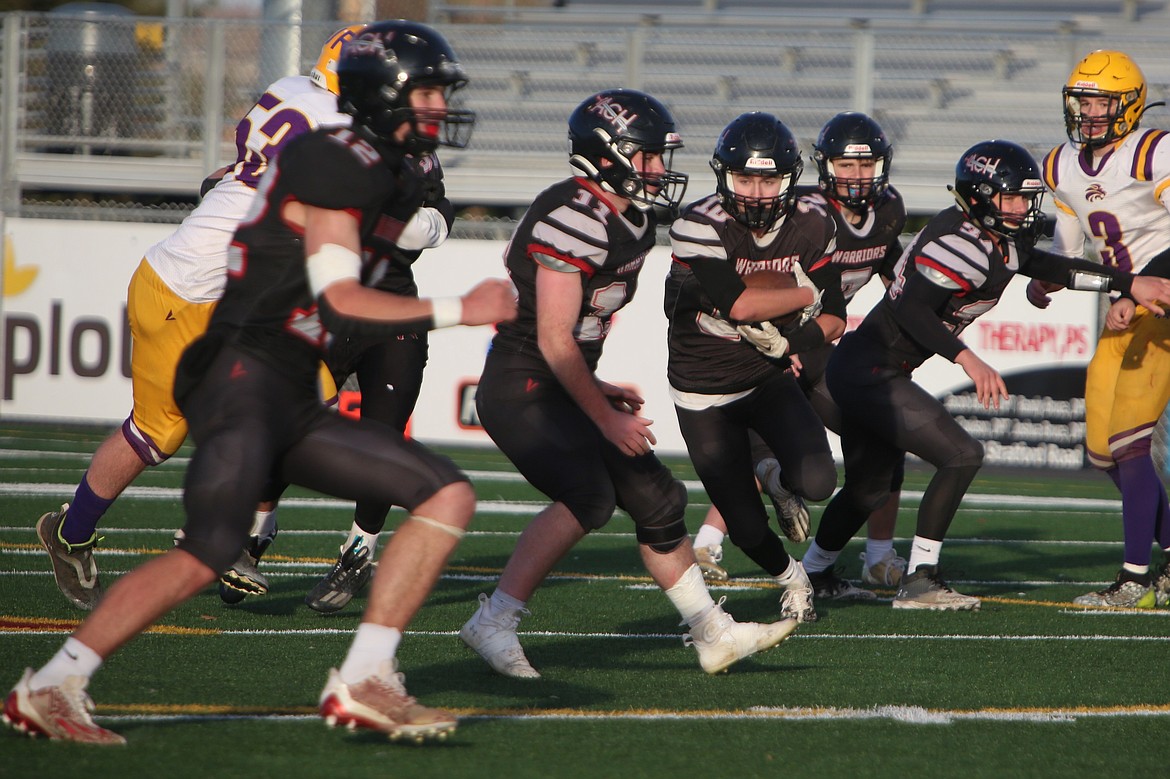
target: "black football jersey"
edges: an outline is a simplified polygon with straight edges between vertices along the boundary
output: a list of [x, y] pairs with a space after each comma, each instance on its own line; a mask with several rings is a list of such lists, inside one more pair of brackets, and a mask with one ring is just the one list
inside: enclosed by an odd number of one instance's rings
[[893, 282], [882, 299], [867, 316], [857, 331], [857, 335], [866, 339], [877, 352], [875, 363], [911, 371], [937, 352], [919, 341], [898, 323], [897, 309], [906, 302], [903, 293], [909, 280], [916, 274], [924, 274], [934, 285], [950, 292], [935, 308], [934, 313], [953, 338], [953, 354], [942, 355], [950, 359], [963, 348], [958, 337], [969, 324], [996, 305], [1012, 278], [1020, 270], [1020, 258], [1014, 245], [1008, 241], [1006, 257], [988, 234], [970, 221], [958, 207], [952, 207], [939, 213], [917, 234], [896, 265]]
[[585, 179], [571, 178], [553, 185], [537, 196], [514, 232], [504, 254], [509, 276], [518, 291], [518, 315], [515, 320], [500, 323], [491, 349], [538, 355], [536, 316], [536, 278], [538, 261], [562, 263], [578, 270], [582, 286], [581, 305], [574, 336], [590, 369], [596, 369], [614, 314], [632, 300], [645, 259], [656, 241], [656, 220], [651, 212], [642, 213], [631, 207], [624, 213], [617, 213]]
[[739, 392], [755, 387], [778, 366], [740, 336], [735, 325], [716, 307], [689, 265], [704, 258], [729, 262], [740, 277], [762, 270], [790, 272], [798, 262], [816, 285], [825, 291], [825, 310], [845, 319], [839, 279], [830, 261], [835, 246], [833, 222], [821, 205], [801, 198], [777, 228], [759, 239], [724, 210], [717, 194], [713, 194], [689, 205], [670, 230], [674, 258], [666, 282], [664, 305], [668, 321], [668, 375], [671, 386], [680, 391], [708, 394]]
[[819, 204], [834, 220], [836, 227], [836, 247], [832, 255], [832, 262], [839, 270], [844, 298], [847, 304], [875, 274], [891, 281], [895, 265], [903, 252], [899, 238], [906, 224], [905, 204], [898, 192], [890, 186], [883, 197], [866, 211], [860, 224], [854, 225], [843, 212], [840, 204], [826, 197], [815, 188], [802, 188], [798, 190], [804, 199]]
[[[328, 335], [320, 321], [315, 300], [308, 281], [302, 231], [283, 220], [280, 207], [292, 199], [315, 207], [359, 212], [363, 245], [376, 238], [386, 210], [401, 214], [409, 207], [401, 202], [402, 188], [401, 158], [389, 149], [377, 149], [348, 128], [333, 128], [311, 132], [295, 139], [274, 161], [262, 179], [250, 211], [235, 232], [230, 249], [225, 292], [213, 316], [210, 327], [234, 330], [238, 346], [290, 375], [302, 375], [307, 365], [312, 373], [326, 345]], [[408, 189], [417, 197], [417, 185]]]

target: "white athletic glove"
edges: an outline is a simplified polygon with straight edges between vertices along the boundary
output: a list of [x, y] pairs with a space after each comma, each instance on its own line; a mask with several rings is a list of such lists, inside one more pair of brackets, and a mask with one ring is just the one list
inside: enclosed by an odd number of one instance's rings
[[822, 300], [823, 292], [811, 280], [805, 272], [799, 262], [795, 262], [793, 267], [793, 271], [798, 287], [806, 287], [813, 291], [814, 298], [812, 303], [802, 309], [799, 325], [803, 325], [818, 316], [822, 310]]
[[772, 323], [766, 321], [755, 324], [746, 324], [738, 325], [736, 329], [744, 339], [750, 343], [759, 351], [770, 358], [777, 359], [785, 356], [789, 347], [789, 342]]

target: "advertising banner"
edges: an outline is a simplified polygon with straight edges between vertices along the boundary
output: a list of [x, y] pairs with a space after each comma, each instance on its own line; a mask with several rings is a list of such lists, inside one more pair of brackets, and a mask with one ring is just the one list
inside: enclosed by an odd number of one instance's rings
[[[147, 247], [173, 230], [173, 226], [8, 218], [6, 222], [3, 273], [0, 416], [11, 419], [77, 419], [112, 423], [125, 418], [131, 407], [129, 372], [130, 339], [125, 315], [126, 285]], [[995, 413], [979, 406], [960, 367], [934, 357], [915, 373], [916, 381], [943, 400], [968, 429], [986, 442], [988, 463], [1073, 468], [1083, 466], [1084, 369], [1095, 345], [1098, 297], [1088, 293], [1061, 292], [1047, 311], [1036, 310], [1024, 300], [1025, 278], [1015, 279], [1000, 304], [962, 335], [967, 344], [1004, 375], [1013, 397]], [[670, 263], [669, 248], [656, 247], [646, 262], [636, 299], [616, 317], [598, 373], [601, 379], [633, 387], [647, 400], [643, 414], [652, 419], [659, 452], [686, 453], [666, 384], [666, 320], [663, 311], [663, 282]], [[458, 327], [432, 332], [429, 364], [410, 432], [424, 442], [488, 445], [475, 413], [474, 391], [492, 335], [490, 327]], [[451, 240], [439, 248], [427, 251], [415, 267], [421, 294], [429, 297], [460, 294], [485, 277], [504, 277], [502, 241]], [[850, 326], [854, 327], [883, 292], [878, 281], [871, 281], [851, 305]]]

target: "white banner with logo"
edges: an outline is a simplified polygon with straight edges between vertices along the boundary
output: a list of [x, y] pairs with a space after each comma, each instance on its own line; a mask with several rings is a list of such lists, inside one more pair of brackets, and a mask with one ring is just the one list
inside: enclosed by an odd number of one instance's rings
[[[147, 247], [170, 232], [174, 226], [7, 218], [3, 272], [0, 416], [11, 419], [77, 419], [118, 422], [130, 412], [129, 337], [125, 314], [126, 284]], [[946, 403], [971, 431], [987, 443], [989, 463], [1080, 467], [1083, 451], [1083, 370], [1096, 342], [1097, 297], [1088, 293], [1060, 292], [1045, 312], [1032, 308], [1024, 298], [1024, 278], [1016, 278], [998, 306], [968, 329], [963, 340], [1013, 384], [1021, 386], [1000, 414], [985, 413], [962, 388], [970, 383], [961, 368], [935, 357], [916, 372], [916, 380]], [[653, 419], [659, 452], [686, 452], [667, 391], [663, 282], [671, 260], [668, 248], [658, 246], [647, 259], [636, 299], [616, 317], [598, 373], [605, 380], [632, 386], [647, 399], [644, 414]], [[432, 333], [429, 366], [410, 432], [421, 441], [441, 443], [488, 444], [474, 414], [474, 390], [492, 334], [491, 328], [454, 327]], [[423, 296], [461, 294], [482, 278], [504, 276], [503, 241], [452, 240], [425, 255], [414, 267]], [[851, 305], [851, 328], [883, 292], [874, 280]]]

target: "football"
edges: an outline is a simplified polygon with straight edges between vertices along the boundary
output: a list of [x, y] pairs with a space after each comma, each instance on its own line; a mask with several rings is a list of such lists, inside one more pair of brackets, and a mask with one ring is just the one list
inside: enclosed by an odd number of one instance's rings
[[[754, 272], [742, 277], [743, 282], [747, 288], [766, 289], [789, 289], [797, 286], [797, 282], [794, 274], [790, 272], [767, 270], [762, 270]], [[801, 310], [797, 308], [795, 312], [771, 319], [772, 323], [778, 327], [788, 324], [800, 317]]]

